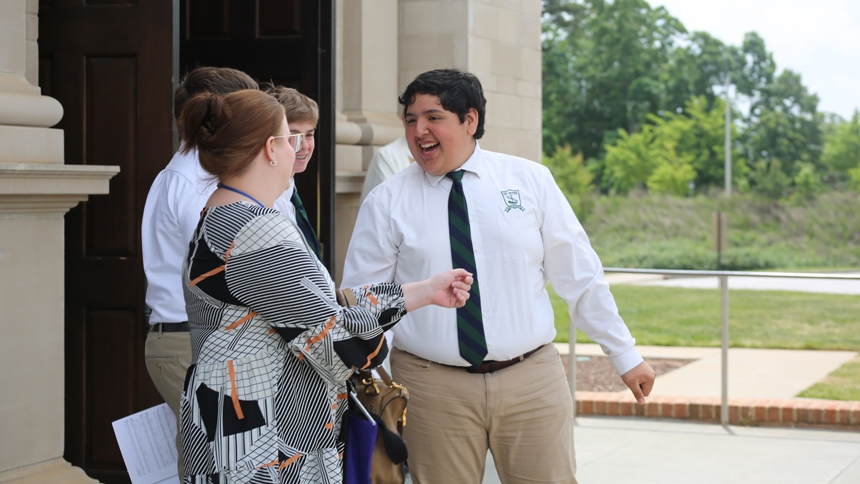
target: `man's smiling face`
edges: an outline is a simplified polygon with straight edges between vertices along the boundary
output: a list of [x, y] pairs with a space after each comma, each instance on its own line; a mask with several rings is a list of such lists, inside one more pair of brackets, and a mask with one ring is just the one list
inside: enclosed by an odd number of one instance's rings
[[315, 126], [308, 121], [300, 122], [289, 122], [290, 134], [304, 134], [301, 150], [295, 156], [295, 162], [293, 168], [293, 175], [304, 172], [307, 167], [315, 147]]
[[478, 115], [476, 109], [469, 109], [465, 116], [465, 120], [461, 122], [457, 114], [444, 108], [438, 96], [420, 93], [415, 95], [413, 102], [405, 108], [406, 138], [413, 156], [418, 164], [429, 174], [440, 175], [456, 170], [469, 158], [474, 151], [476, 143], [474, 137], [478, 120]]

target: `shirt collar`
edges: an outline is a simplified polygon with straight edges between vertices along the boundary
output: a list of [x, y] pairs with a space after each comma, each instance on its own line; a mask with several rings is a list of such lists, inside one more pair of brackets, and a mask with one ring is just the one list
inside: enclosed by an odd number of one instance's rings
[[[471, 156], [458, 168], [475, 174], [480, 178], [484, 167], [482, 152], [479, 144], [476, 139], [475, 148]], [[445, 178], [445, 174], [439, 175], [432, 175], [424, 171], [425, 178], [432, 188], [436, 188], [441, 179]]]

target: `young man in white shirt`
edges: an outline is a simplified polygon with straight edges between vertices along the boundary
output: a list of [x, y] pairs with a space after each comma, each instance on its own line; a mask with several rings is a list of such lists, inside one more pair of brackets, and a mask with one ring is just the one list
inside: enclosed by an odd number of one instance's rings
[[362, 203], [371, 190], [393, 175], [409, 166], [414, 160], [409, 149], [405, 136], [404, 136], [380, 148], [373, 156], [368, 167], [360, 197], [360, 204]]
[[373, 281], [412, 281], [448, 268], [472, 266], [475, 276], [470, 301], [477, 303], [466, 311], [425, 307], [406, 316], [396, 328], [391, 362], [395, 379], [410, 390], [409, 425], [403, 429], [410, 453], [409, 464], [415, 482], [480, 483], [488, 448], [492, 452], [502, 482], [575, 483], [573, 435], [573, 404], [560, 358], [552, 342], [555, 336], [553, 311], [545, 287], [548, 281], [569, 304], [571, 318], [601, 346], [640, 404], [650, 392], [655, 374], [634, 348], [635, 342], [618, 313], [602, 271], [602, 267], [582, 228], [548, 170], [540, 164], [512, 156], [482, 150], [477, 141], [483, 134], [486, 101], [478, 78], [454, 69], [430, 71], [418, 76], [399, 99], [405, 110], [406, 138], [416, 163], [385, 181], [370, 194], [361, 207], [346, 258], [343, 285], [351, 287]]
[[[273, 96], [284, 106], [291, 135], [300, 135], [302, 136], [290, 138], [290, 143], [299, 142], [300, 148], [296, 153], [295, 162], [293, 168], [293, 176], [302, 173], [306, 170], [314, 151], [315, 145], [315, 131], [319, 115], [318, 105], [314, 100], [294, 89], [281, 86], [264, 86], [264, 91]], [[298, 226], [309, 246], [322, 261], [322, 249], [312, 223], [308, 218], [302, 201], [295, 187], [294, 177], [283, 198], [290, 202], [285, 210], [280, 210], [286, 215]]]

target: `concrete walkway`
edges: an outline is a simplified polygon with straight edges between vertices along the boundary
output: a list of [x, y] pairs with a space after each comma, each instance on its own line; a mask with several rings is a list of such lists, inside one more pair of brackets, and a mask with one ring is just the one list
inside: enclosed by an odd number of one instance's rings
[[[743, 427], [636, 418], [578, 417], [575, 433], [575, 444], [577, 456], [577, 479], [580, 484], [755, 484], [770, 483], [799, 484], [857, 484], [860, 480], [860, 433], [854, 432], [799, 429]], [[501, 484], [489, 454], [483, 484]]]
[[[728, 356], [729, 368], [729, 397], [734, 398], [792, 398], [855, 357], [857, 352], [847, 351], [787, 350], [767, 349], [730, 348]], [[654, 386], [652, 395], [663, 395], [721, 397], [721, 348], [636, 346], [643, 357], [689, 359], [695, 361], [659, 377]], [[595, 344], [576, 344], [576, 356], [603, 356], [602, 350]], [[556, 344], [561, 354], [568, 354], [570, 347], [566, 344]]]
[[[741, 484], [781, 483], [790, 484], [855, 484], [860, 482], [860, 433], [855, 432], [797, 429], [742, 427], [630, 418], [579, 417], [575, 440], [578, 466], [577, 480], [582, 484], [673, 484], [722, 484], [726, 483]], [[500, 481], [485, 480], [486, 484]]]

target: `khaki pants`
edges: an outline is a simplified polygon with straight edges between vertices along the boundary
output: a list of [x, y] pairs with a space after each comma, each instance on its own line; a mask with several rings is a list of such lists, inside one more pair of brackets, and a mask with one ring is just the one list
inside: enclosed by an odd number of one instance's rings
[[145, 343], [145, 359], [146, 367], [156, 388], [174, 413], [177, 419], [177, 434], [178, 472], [181, 481], [184, 474], [184, 468], [181, 447], [180, 433], [181, 425], [179, 417], [180, 400], [187, 370], [191, 363], [191, 345], [189, 332], [172, 332], [164, 333], [151, 328]]
[[462, 369], [437, 364], [398, 349], [392, 351], [393, 378], [409, 390], [410, 399], [404, 435], [409, 453], [408, 465], [415, 484], [455, 483], [474, 484], [482, 481], [488, 448], [492, 453], [502, 484], [533, 483], [575, 483], [575, 460], [573, 440], [573, 405], [559, 352], [550, 343], [519, 364], [488, 374], [471, 374]]

